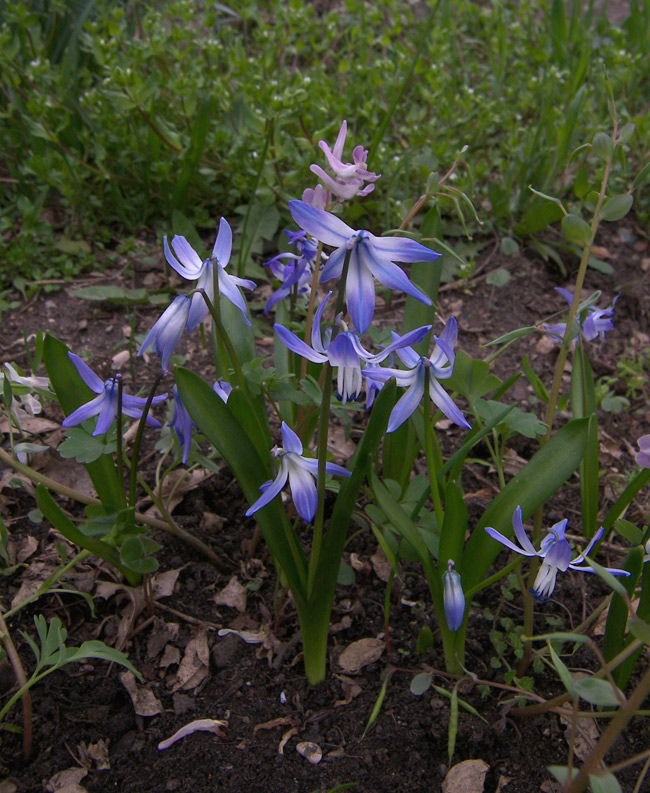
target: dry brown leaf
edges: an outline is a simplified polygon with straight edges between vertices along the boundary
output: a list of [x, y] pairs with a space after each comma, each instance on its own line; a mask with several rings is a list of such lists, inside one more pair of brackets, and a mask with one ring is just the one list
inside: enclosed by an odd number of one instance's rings
[[24, 537], [19, 546], [16, 553], [16, 559], [19, 564], [27, 560], [38, 548], [38, 542], [35, 537], [29, 535]]
[[298, 732], [297, 727], [292, 727], [291, 729], [284, 733], [280, 742], [278, 746], [278, 753], [283, 756], [284, 753], [284, 748], [291, 737], [295, 736]]
[[483, 793], [485, 780], [485, 777], [489, 769], [489, 765], [481, 759], [467, 760], [452, 767], [447, 774], [442, 784], [442, 793]]
[[151, 660], [156, 657], [163, 649], [167, 647], [169, 642], [177, 638], [179, 630], [179, 623], [168, 623], [158, 617], [154, 617], [152, 628], [147, 644], [147, 658]]
[[300, 742], [296, 747], [296, 751], [303, 757], [308, 760], [309, 764], [316, 765], [321, 761], [323, 755], [321, 747], [316, 743], [307, 741], [308, 742]]
[[159, 664], [160, 668], [166, 668], [172, 665], [178, 665], [180, 662], [180, 650], [173, 645], [169, 644], [165, 648], [165, 650]]
[[85, 768], [74, 767], [56, 773], [45, 785], [45, 790], [49, 793], [87, 793], [87, 790], [78, 783], [89, 773]]
[[352, 700], [361, 694], [363, 690], [361, 686], [353, 679], [344, 675], [334, 675], [341, 683], [344, 695], [344, 699], [335, 701], [335, 707], [349, 704]]
[[[195, 469], [189, 473], [184, 469], [179, 468], [172, 471], [169, 475], [165, 477], [162, 490], [162, 500], [167, 510], [172, 513], [175, 508], [182, 500], [185, 494], [190, 491], [195, 489], [205, 482], [206, 479], [213, 475], [211, 472], [200, 469]], [[155, 506], [151, 506], [144, 513], [149, 516], [162, 517]], [[147, 502], [146, 498], [143, 503]]]
[[255, 725], [253, 732], [254, 736], [259, 730], [267, 730], [272, 729], [278, 726], [282, 726], [291, 725], [295, 727], [295, 721], [291, 717], [285, 716], [286, 717], [281, 717], [262, 723]]
[[152, 594], [154, 599], [171, 596], [173, 594], [175, 585], [181, 570], [179, 569], [166, 570], [165, 572], [154, 574], [151, 579]]
[[91, 769], [94, 765], [97, 770], [104, 770], [110, 768], [108, 746], [104, 740], [100, 739], [98, 742], [87, 745], [83, 742], [78, 745], [78, 751], [79, 757], [82, 763], [86, 768]]
[[85, 466], [77, 463], [73, 459], [66, 460], [65, 466], [61, 464], [61, 459], [54, 455], [49, 458], [44, 466], [41, 470], [43, 474], [68, 487], [88, 495], [96, 496], [96, 492], [89, 475]]
[[328, 449], [333, 455], [337, 462], [346, 462], [356, 450], [356, 446], [353, 441], [345, 436], [345, 428], [342, 426], [334, 426], [329, 429], [328, 434]]
[[[575, 735], [573, 742], [573, 751], [580, 761], [584, 761], [592, 752], [597, 742], [600, 735], [598, 728], [594, 719], [586, 719], [582, 718], [577, 720]], [[567, 728], [565, 732], [565, 737], [567, 744], [571, 745], [573, 731], [574, 733], [573, 719], [564, 716], [560, 716], [560, 722]]]
[[132, 671], [124, 671], [120, 676], [120, 680], [127, 691], [132, 701], [135, 713], [141, 716], [153, 716], [163, 712], [163, 707], [153, 693], [149, 684], [138, 686]]
[[237, 609], [240, 613], [244, 613], [246, 609], [247, 591], [245, 587], [241, 585], [236, 576], [232, 576], [227, 586], [221, 590], [215, 595], [214, 599], [215, 605], [222, 605]]
[[0, 781], [0, 793], [16, 793], [17, 789], [17, 785], [10, 780]]
[[[54, 421], [38, 416], [33, 416], [26, 414], [20, 421], [21, 428], [25, 433], [32, 434], [42, 434], [60, 429], [60, 425]], [[8, 418], [5, 414], [0, 420], [0, 432], [5, 433], [9, 433], [9, 422]], [[18, 431], [12, 421], [11, 429], [13, 433]]]
[[363, 574], [364, 575], [368, 575], [371, 571], [371, 566], [368, 560], [360, 558], [359, 554], [355, 553], [350, 553], [350, 565], [354, 570]]
[[342, 670], [350, 674], [354, 674], [360, 671], [364, 667], [374, 662], [380, 658], [384, 651], [385, 647], [385, 643], [382, 639], [376, 638], [366, 638], [357, 641], [345, 648], [339, 657], [338, 663]]
[[44, 581], [53, 573], [56, 568], [52, 565], [47, 564], [43, 562], [32, 562], [23, 575], [20, 588], [11, 601], [11, 609], [25, 601], [39, 590]]
[[189, 641], [185, 649], [185, 653], [177, 672], [176, 681], [171, 691], [190, 690], [200, 685], [209, 676], [209, 651], [207, 639], [207, 632], [206, 628], [200, 628], [194, 638]]
[[378, 578], [385, 583], [389, 580], [392, 568], [380, 546], [378, 547], [374, 554], [370, 557], [370, 561]]

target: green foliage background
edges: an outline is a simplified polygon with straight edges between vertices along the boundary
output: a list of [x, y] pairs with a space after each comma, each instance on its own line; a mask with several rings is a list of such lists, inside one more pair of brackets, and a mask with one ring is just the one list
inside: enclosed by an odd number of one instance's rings
[[[592, 3], [553, 1], [494, 2], [389, 0], [379, 6], [358, 0], [316, 3], [248, 0], [235, 4], [189, 0], [27, 0], [0, 0], [0, 173], [3, 188], [0, 210], [0, 230], [5, 242], [0, 282], [71, 275], [92, 262], [98, 251], [115, 247], [115, 241], [153, 227], [157, 238], [187, 217], [197, 227], [214, 232], [220, 215], [243, 218], [250, 203], [278, 208], [263, 234], [272, 236], [286, 212], [283, 204], [316, 182], [308, 163], [323, 161], [316, 142], [323, 137], [332, 145], [343, 117], [351, 127], [346, 154], [358, 143], [371, 148], [371, 168], [383, 174], [375, 193], [355, 209], [367, 225], [396, 226], [432, 171], [445, 172], [464, 145], [471, 170], [459, 169], [455, 185], [474, 197], [484, 222], [521, 233], [533, 230], [540, 205], [527, 185], [562, 194], [572, 149], [608, 123], [604, 67], [610, 75], [620, 119], [636, 122], [638, 133], [629, 146], [636, 161], [647, 157], [650, 23], [649, 0], [632, 0], [629, 18], [616, 26]], [[395, 112], [386, 114], [403, 87]]]

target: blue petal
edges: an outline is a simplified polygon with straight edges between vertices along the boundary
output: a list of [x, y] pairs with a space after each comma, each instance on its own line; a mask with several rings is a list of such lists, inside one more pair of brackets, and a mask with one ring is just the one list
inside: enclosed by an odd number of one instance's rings
[[[203, 262], [184, 236], [177, 235], [172, 238], [172, 247], [180, 263], [180, 268], [176, 266], [172, 257], [167, 258], [169, 263], [183, 277], [188, 280], [195, 280], [199, 277], [205, 263]], [[164, 238], [164, 245], [166, 245], [166, 238]], [[167, 257], [167, 250], [165, 252]]]
[[332, 294], [331, 290], [322, 301], [317, 310], [314, 316], [312, 326], [312, 347], [317, 351], [321, 353], [325, 353], [325, 349], [323, 345], [320, 327], [322, 319], [322, 315], [329, 298]]
[[319, 277], [319, 282], [323, 283], [334, 278], [340, 277], [342, 273], [347, 248], [344, 245], [331, 253]]
[[286, 462], [286, 457], [281, 460], [279, 471], [274, 481], [270, 483], [264, 482], [264, 492], [256, 502], [249, 508], [245, 514], [246, 517], [249, 517], [257, 511], [269, 503], [279, 494], [287, 480], [288, 474], [288, 466]]
[[283, 421], [281, 427], [283, 449], [288, 452], [297, 454], [297, 455], [301, 456], [303, 452], [303, 446], [297, 434]]
[[376, 237], [372, 234], [371, 241], [373, 246], [378, 253], [392, 261], [409, 262], [415, 262], [434, 261], [440, 258], [440, 254], [421, 244], [408, 238], [400, 237]]
[[387, 430], [388, 434], [399, 428], [415, 411], [421, 402], [424, 391], [424, 377], [422, 372], [422, 376], [417, 378], [413, 384], [409, 386], [405, 392], [395, 405], [390, 415]]
[[220, 268], [216, 271], [218, 274], [218, 285], [220, 293], [222, 294], [241, 311], [245, 324], [251, 327], [251, 323], [246, 314], [246, 303], [242, 295], [237, 286], [233, 283], [234, 277], [230, 275]]
[[284, 345], [289, 349], [313, 362], [319, 363], [323, 363], [328, 360], [327, 356], [314, 350], [292, 332], [288, 330], [279, 324], [274, 324], [274, 330]]
[[95, 394], [103, 394], [104, 390], [104, 383], [88, 366], [81, 358], [72, 352], [68, 352], [68, 356], [74, 365], [83, 381]]
[[499, 542], [515, 553], [529, 557], [533, 556], [537, 556], [537, 552], [529, 552], [514, 544], [511, 540], [507, 538], [495, 529], [491, 527], [486, 527], [485, 530], [491, 537]]
[[[117, 413], [118, 385], [114, 378], [105, 382], [105, 397], [100, 410], [96, 427], [92, 434], [94, 436], [106, 433], [111, 426], [116, 417]], [[122, 398], [122, 408], [124, 413], [124, 406], [125, 396], [123, 393]]]
[[430, 396], [435, 405], [442, 411], [444, 415], [458, 425], [467, 429], [471, 429], [471, 426], [449, 396], [434, 378], [430, 378], [429, 385], [429, 390]]
[[529, 556], [536, 556], [537, 554], [533, 545], [525, 531], [523, 524], [522, 514], [522, 510], [520, 506], [518, 506], [513, 515], [513, 525], [516, 536], [525, 554]]
[[317, 489], [313, 476], [306, 470], [289, 457], [289, 483], [291, 491], [292, 499], [298, 513], [306, 522], [311, 523], [316, 513], [318, 504]]
[[369, 269], [365, 267], [359, 255], [359, 244], [352, 249], [345, 288], [346, 292], [346, 302], [349, 314], [355, 327], [360, 333], [364, 333], [371, 324], [375, 307], [375, 289], [372, 274]]
[[393, 290], [401, 291], [427, 305], [432, 305], [430, 298], [411, 283], [404, 271], [383, 254], [378, 251], [367, 239], [363, 239], [358, 245], [360, 249], [359, 255], [365, 266], [380, 283]]
[[100, 411], [105, 399], [105, 394], [102, 385], [102, 393], [90, 401], [80, 406], [65, 418], [62, 422], [62, 426], [65, 428], [76, 426], [97, 415]]
[[217, 259], [218, 265], [224, 269], [227, 265], [231, 256], [232, 244], [232, 231], [230, 226], [224, 218], [221, 218], [217, 237], [212, 252], [212, 257]]
[[321, 209], [313, 207], [301, 200], [291, 200], [288, 205], [293, 218], [298, 225], [316, 239], [328, 245], [339, 247], [355, 236], [355, 231], [336, 216]]

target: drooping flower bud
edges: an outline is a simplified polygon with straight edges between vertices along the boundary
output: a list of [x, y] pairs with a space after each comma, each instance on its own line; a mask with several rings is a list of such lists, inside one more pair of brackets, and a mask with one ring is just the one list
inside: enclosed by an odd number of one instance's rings
[[443, 574], [444, 594], [444, 607], [447, 624], [451, 631], [457, 631], [462, 624], [465, 610], [465, 599], [461, 583], [461, 577], [454, 569], [454, 561], [448, 560], [448, 570]]

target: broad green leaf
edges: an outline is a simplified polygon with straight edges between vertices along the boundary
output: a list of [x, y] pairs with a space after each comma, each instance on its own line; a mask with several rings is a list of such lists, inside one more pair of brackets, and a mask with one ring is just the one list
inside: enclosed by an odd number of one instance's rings
[[[529, 438], [546, 434], [546, 425], [534, 413], [527, 413], [512, 405], [512, 410], [508, 411], [504, 418], [496, 426], [508, 434], [517, 433]], [[475, 405], [477, 412], [484, 422], [495, 422], [508, 406], [493, 400], [478, 399]]]
[[[187, 369], [179, 368], [176, 372], [176, 380], [181, 398], [190, 415], [206, 438], [210, 441], [229, 464], [249, 504], [255, 503], [260, 494], [259, 486], [273, 477], [270, 465], [270, 452], [265, 458], [260, 457], [256, 445], [248, 436], [231, 410], [199, 376]], [[274, 559], [286, 576], [297, 599], [306, 597], [307, 565], [306, 559], [279, 499], [274, 500], [254, 515]]]
[[650, 647], [650, 623], [635, 617], [631, 617], [629, 623], [630, 631], [634, 637], [646, 645]]
[[567, 214], [562, 219], [562, 228], [567, 238], [572, 242], [583, 244], [589, 241], [591, 237], [591, 228], [587, 222], [577, 215], [573, 214]]
[[575, 699], [577, 696], [576, 688], [574, 679], [564, 663], [557, 654], [549, 641], [548, 645], [548, 649], [551, 660], [561, 680], [570, 696]]
[[[65, 414], [69, 415], [78, 407], [96, 396], [83, 382], [67, 354], [67, 348], [60, 340], [48, 333], [45, 338], [43, 350], [45, 366], [53, 389]], [[104, 455], [95, 461], [86, 464], [86, 468], [100, 499], [105, 506], [119, 507], [123, 498], [123, 491], [120, 485], [114, 463], [110, 456]]]
[[512, 517], [517, 506], [521, 506], [524, 520], [561, 488], [578, 467], [586, 447], [589, 419], [572, 420], [555, 433], [494, 499], [483, 514], [466, 545], [463, 556], [461, 573], [465, 592], [484, 579], [502, 547], [483, 530], [489, 525], [509, 538], [513, 535]]
[[510, 271], [505, 268], [499, 268], [487, 274], [486, 283], [499, 288], [505, 286], [509, 281], [511, 276]]
[[116, 439], [107, 441], [106, 435], [92, 436], [83, 426], [67, 428], [68, 437], [58, 446], [57, 450], [62, 457], [75, 459], [82, 464], [92, 463], [100, 459], [102, 455], [113, 454], [116, 450]]
[[468, 513], [461, 488], [453, 482], [449, 482], [444, 493], [444, 517], [440, 535], [439, 556], [441, 568], [445, 568], [450, 559], [457, 564], [461, 561], [468, 521]]
[[432, 672], [422, 672], [413, 677], [410, 684], [410, 689], [411, 693], [417, 696], [421, 696], [431, 687], [433, 676]]
[[537, 397], [547, 405], [549, 398], [549, 394], [546, 387], [541, 379], [532, 368], [527, 355], [522, 360], [522, 368], [534, 391]]
[[600, 679], [593, 677], [586, 677], [574, 681], [574, 690], [578, 696], [591, 704], [604, 707], [616, 707], [621, 705], [621, 701], [617, 696], [614, 689], [609, 681]]
[[592, 149], [594, 154], [603, 161], [611, 160], [614, 150], [614, 144], [610, 135], [601, 131], [602, 132], [597, 132], [592, 141]]
[[137, 677], [140, 682], [144, 682], [143, 677], [130, 662], [125, 654], [97, 640], [91, 640], [84, 642], [81, 646], [74, 648], [68, 648], [68, 652], [66, 655], [65, 663], [80, 661], [93, 658], [119, 664], [132, 672]]
[[103, 302], [117, 302], [121, 303], [125, 302], [146, 303], [148, 300], [148, 292], [145, 288], [135, 289], [129, 289], [115, 285], [82, 287], [70, 292], [73, 297], [90, 301]]
[[650, 179], [650, 161], [643, 166], [643, 167], [637, 174], [634, 180], [633, 185], [633, 189], [637, 189], [641, 185]]
[[600, 774], [589, 774], [589, 782], [592, 793], [622, 793], [622, 789], [616, 777], [610, 772], [606, 773]]
[[490, 372], [489, 364], [482, 360], [472, 359], [463, 351], [459, 351], [456, 355], [452, 377], [447, 380], [446, 384], [449, 389], [454, 390], [461, 394], [471, 403], [485, 394], [496, 389], [501, 383], [500, 379]]
[[528, 326], [511, 331], [485, 344], [484, 346], [489, 346], [499, 344], [503, 344], [514, 341], [536, 332], [538, 328], [535, 326]]
[[633, 196], [630, 194], [620, 194], [611, 197], [603, 204], [601, 211], [601, 216], [604, 221], [618, 221], [627, 215], [633, 204]]
[[147, 538], [136, 533], [125, 536], [120, 546], [120, 558], [125, 567], [139, 574], [146, 574], [154, 572], [158, 569], [159, 565], [158, 561], [151, 554], [152, 550], [157, 550], [160, 546], [155, 542], [151, 551], [148, 545]]

